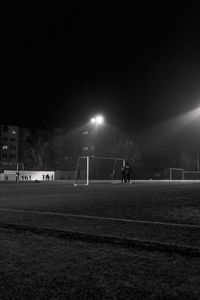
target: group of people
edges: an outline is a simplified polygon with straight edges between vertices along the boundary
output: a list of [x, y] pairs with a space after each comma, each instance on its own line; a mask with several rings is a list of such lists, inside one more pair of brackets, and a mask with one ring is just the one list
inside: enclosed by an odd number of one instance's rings
[[21, 175], [21, 179], [20, 177], [20, 173], [18, 170], [16, 173], [16, 182], [19, 182], [20, 178], [22, 181], [26, 181], [30, 180], [31, 182], [31, 175], [27, 176], [28, 175]]
[[122, 167], [121, 178], [121, 182], [126, 184], [129, 183], [130, 183], [130, 179], [132, 171], [132, 169], [130, 165], [126, 162], [124, 166]]
[[51, 178], [49, 174], [44, 175], [43, 173], [42, 178], [43, 176], [43, 180], [50, 180], [50, 177], [52, 181], [53, 179], [53, 175], [51, 175]]
[[26, 176], [22, 175], [21, 178], [21, 179], [26, 181], [29, 180], [31, 181], [31, 175], [28, 176], [24, 175]]
[[[31, 181], [32, 180], [31, 175], [27, 176], [28, 175], [21, 175], [21, 180], [24, 181], [29, 181], [27, 180]], [[43, 180], [51, 180], [49, 179], [53, 180], [53, 175], [50, 176], [49, 174], [44, 175], [43, 173], [42, 178], [43, 176]], [[16, 181], [17, 183], [20, 179], [20, 173], [18, 172], [16, 172]]]

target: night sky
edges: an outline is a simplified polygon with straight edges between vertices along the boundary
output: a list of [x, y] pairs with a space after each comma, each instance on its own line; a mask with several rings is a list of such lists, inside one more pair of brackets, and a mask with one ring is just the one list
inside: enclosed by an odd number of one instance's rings
[[107, 122], [113, 126], [130, 133], [140, 136], [147, 137], [153, 130], [171, 119], [197, 107], [200, 103], [200, 31], [199, 12], [198, 7], [161, 5], [144, 4], [129, 6], [124, 5], [111, 7], [100, 5], [88, 6], [82, 5], [72, 5], [50, 14], [48, 12], [6, 15], [3, 27], [3, 44], [2, 67], [3, 81], [1, 103], [1, 123], [13, 124], [26, 127], [48, 128], [64, 126], [72, 129], [86, 123], [95, 112], [104, 114]]

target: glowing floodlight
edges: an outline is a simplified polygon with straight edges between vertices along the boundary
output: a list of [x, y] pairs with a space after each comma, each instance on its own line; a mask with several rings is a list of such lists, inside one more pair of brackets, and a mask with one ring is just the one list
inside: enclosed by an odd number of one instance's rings
[[95, 118], [91, 118], [90, 122], [93, 124], [97, 123], [96, 122], [96, 119]]
[[103, 116], [99, 115], [93, 118], [91, 118], [90, 123], [93, 124], [99, 125], [103, 124], [104, 120]]
[[96, 119], [96, 123], [98, 124], [102, 124], [104, 120], [102, 116], [97, 116]]

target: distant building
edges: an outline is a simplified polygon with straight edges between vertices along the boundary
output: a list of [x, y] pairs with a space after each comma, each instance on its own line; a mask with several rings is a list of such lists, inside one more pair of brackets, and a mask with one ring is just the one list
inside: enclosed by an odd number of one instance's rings
[[18, 156], [19, 134], [19, 127], [15, 126], [5, 125], [0, 125], [0, 158], [1, 162], [18, 162]]
[[23, 162], [26, 165], [31, 165], [32, 159], [31, 151], [30, 150], [30, 146], [32, 135], [31, 129], [27, 128], [19, 128], [19, 136], [18, 140], [19, 144], [18, 145], [18, 156], [19, 162]]
[[56, 128], [51, 130], [51, 153], [52, 161], [54, 168], [55, 169], [60, 170], [58, 169], [62, 169], [63, 165], [64, 155], [65, 157], [64, 150], [65, 146], [64, 143], [65, 129], [61, 127], [62, 128]]
[[96, 129], [94, 126], [88, 125], [80, 129], [69, 131], [64, 127], [45, 130], [39, 130], [8, 125], [0, 125], [0, 162], [18, 162], [23, 163], [26, 170], [30, 169], [33, 170], [74, 170], [76, 167], [77, 160], [79, 156], [112, 156], [112, 148], [116, 143], [119, 136], [118, 132], [104, 127]]

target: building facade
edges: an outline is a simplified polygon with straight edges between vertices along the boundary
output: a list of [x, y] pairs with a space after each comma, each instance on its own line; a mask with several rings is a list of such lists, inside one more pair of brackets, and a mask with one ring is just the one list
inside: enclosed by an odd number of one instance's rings
[[70, 170], [75, 170], [78, 158], [81, 156], [113, 156], [112, 150], [113, 146], [117, 143], [120, 138], [119, 133], [115, 130], [109, 129], [105, 127], [97, 128], [89, 124], [76, 130], [72, 130], [70, 131], [63, 127], [45, 130], [37, 130], [9, 125], [0, 125], [0, 161], [9, 163], [13, 162], [23, 163], [25, 170], [59, 170], [63, 171]]
[[1, 162], [10, 162], [17, 163], [19, 160], [18, 153], [19, 155], [19, 128], [16, 126], [1, 125], [0, 128], [0, 156]]

